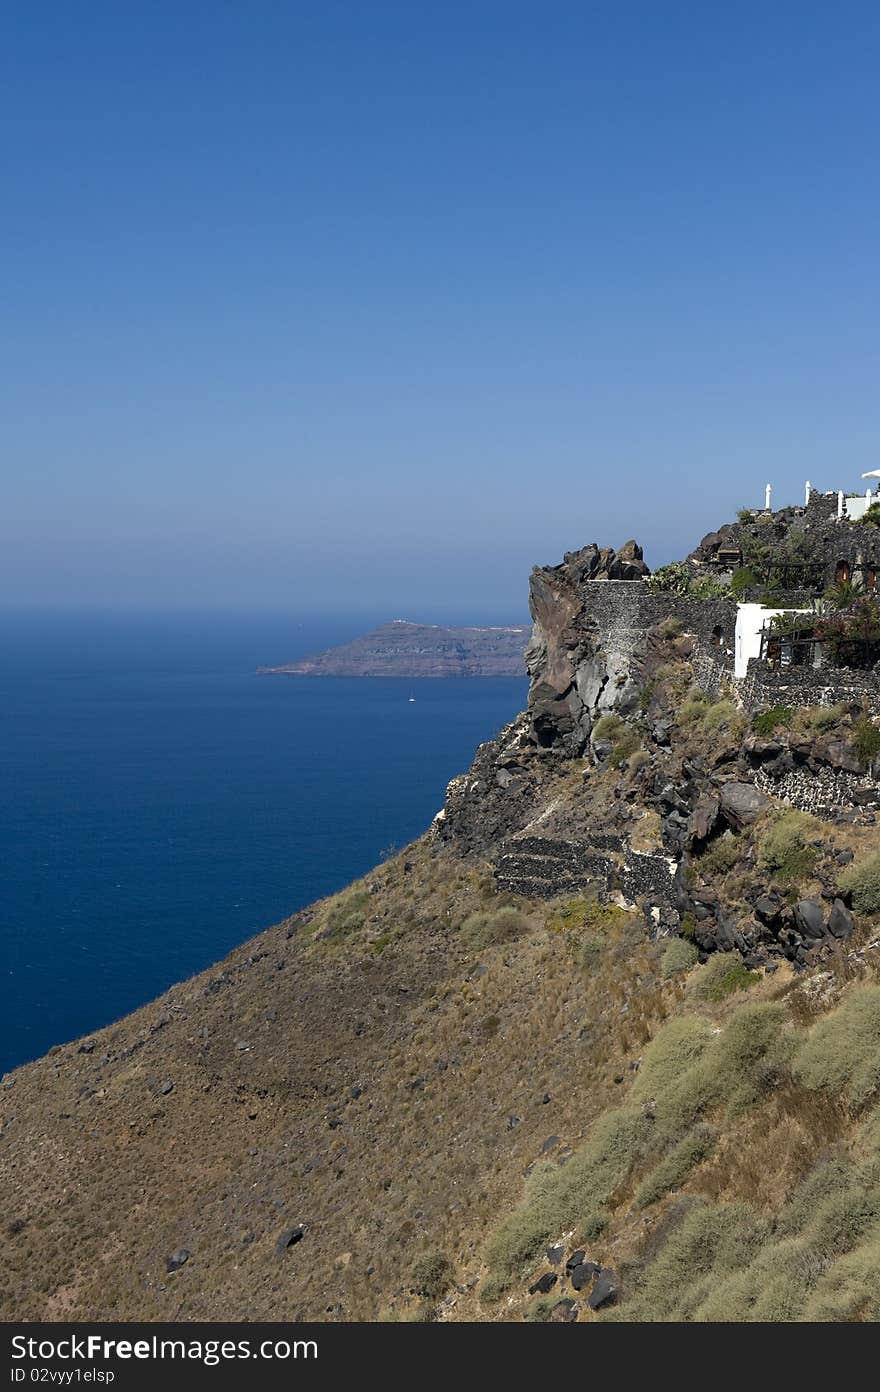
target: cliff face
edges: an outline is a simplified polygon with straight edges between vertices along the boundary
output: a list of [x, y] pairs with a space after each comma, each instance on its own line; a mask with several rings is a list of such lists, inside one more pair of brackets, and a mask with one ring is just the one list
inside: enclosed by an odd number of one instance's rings
[[[880, 798], [871, 756], [859, 751], [859, 740], [880, 743], [880, 732], [867, 735], [860, 705], [843, 705], [799, 719], [795, 709], [781, 708], [769, 737], [751, 733], [732, 668], [736, 603], [730, 598], [697, 598], [658, 591], [640, 579], [612, 579], [596, 558], [615, 555], [592, 547], [566, 556], [561, 565], [532, 571], [529, 600], [535, 625], [526, 658], [531, 680], [527, 711], [495, 741], [481, 747], [470, 773], [452, 781], [437, 835], [493, 861], [499, 888], [545, 899], [595, 883], [619, 893], [665, 931], [679, 932], [685, 923], [701, 950], [739, 950], [754, 967], [780, 954], [802, 963], [831, 950], [828, 912], [820, 907], [817, 935], [804, 930], [804, 913], [782, 903], [758, 913], [752, 905], [776, 890], [745, 830], [764, 822], [775, 797], [804, 813], [818, 813], [838, 825], [873, 826]], [[836, 863], [823, 842], [821, 853], [807, 857], [820, 874], [821, 898], [836, 905], [834, 929], [849, 925], [836, 889]], [[730, 901], [716, 891], [716, 861], [739, 862], [740, 875], [749, 877]], [[633, 542], [625, 549], [632, 565], [642, 565], [640, 549]]]
[[139, 1012], [13, 1073], [0, 1085], [0, 1193], [3, 1221], [0, 1308], [7, 1317], [95, 1319], [682, 1319], [878, 1319], [880, 1312], [880, 847], [875, 763], [880, 734], [858, 705], [769, 709], [751, 719], [731, 678], [732, 601], [655, 591], [633, 543], [618, 553], [590, 547], [532, 575], [529, 709], [477, 753], [427, 835], [356, 884], [269, 930]]

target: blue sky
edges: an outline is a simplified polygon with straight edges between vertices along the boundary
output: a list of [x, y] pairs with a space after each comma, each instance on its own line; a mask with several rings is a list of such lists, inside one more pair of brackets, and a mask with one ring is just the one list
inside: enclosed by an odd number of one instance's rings
[[7, 606], [333, 609], [431, 615], [522, 614], [528, 569], [589, 541], [616, 544], [635, 535], [655, 565], [680, 553], [773, 481], [776, 502], [799, 500], [806, 476], [819, 487], [854, 487], [878, 459], [878, 6], [866, 4], [503, 3], [167, 2], [7, 3], [0, 9], [0, 445], [5, 483], [0, 530], [0, 603]]

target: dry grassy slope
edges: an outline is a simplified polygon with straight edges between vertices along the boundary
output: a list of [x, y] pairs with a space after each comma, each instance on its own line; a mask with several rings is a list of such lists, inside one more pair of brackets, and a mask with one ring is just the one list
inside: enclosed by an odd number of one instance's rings
[[[649, 942], [637, 915], [615, 914], [600, 926], [601, 949], [583, 969], [571, 951], [578, 939], [553, 921], [554, 906], [525, 905], [524, 931], [513, 940], [475, 951], [462, 937], [459, 925], [476, 908], [499, 905], [488, 872], [426, 838], [345, 894], [259, 936], [218, 965], [84, 1043], [66, 1045], [8, 1077], [1, 1089], [2, 1313], [30, 1318], [375, 1318], [389, 1311], [409, 1318], [422, 1308], [412, 1291], [414, 1263], [425, 1253], [444, 1251], [455, 1265], [454, 1303], [441, 1306], [442, 1318], [521, 1318], [530, 1308], [525, 1267], [500, 1302], [481, 1303], [487, 1240], [523, 1200], [525, 1174], [540, 1156], [556, 1165], [590, 1138], [594, 1121], [627, 1098], [646, 1046], [664, 1021], [692, 1010], [681, 979], [661, 979], [661, 944]], [[851, 1145], [854, 1123], [837, 1099], [787, 1086], [769, 1094], [756, 1111], [722, 1122], [718, 1149], [684, 1181], [684, 1191], [715, 1203], [745, 1197], [758, 1213], [772, 1213], [817, 1160]], [[612, 1222], [590, 1254], [623, 1269], [660, 1239], [672, 1200], [665, 1196], [644, 1212], [631, 1202], [645, 1167], [635, 1169], [611, 1199]], [[819, 991], [782, 968], [752, 987], [748, 997], [782, 997], [791, 1020], [800, 1023], [836, 1003], [839, 981], [873, 972], [870, 952], [863, 964], [842, 953]], [[696, 1007], [717, 1031], [740, 1005], [739, 998]], [[282, 1231], [303, 1223], [304, 1239], [281, 1255], [275, 1248]], [[166, 1273], [167, 1256], [183, 1247], [192, 1254], [180, 1271]]]
[[[374, 1317], [410, 1284], [413, 1261], [428, 1249], [447, 1250], [464, 1281], [476, 1278], [485, 1231], [518, 1196], [524, 1171], [552, 1135], [574, 1144], [612, 1092], [625, 1060], [611, 1023], [627, 995], [639, 997], [637, 1016], [649, 1012], [657, 951], [644, 943], [629, 951], [608, 1001], [598, 980], [576, 973], [557, 935], [540, 928], [509, 945], [479, 953], [463, 949], [456, 930], [464, 915], [493, 897], [487, 876], [424, 840], [371, 877], [364, 924], [316, 941], [306, 915], [264, 933], [212, 968], [86, 1042], [66, 1045], [9, 1076], [0, 1092], [1, 1307], [6, 1317], [139, 1318]], [[274, 1249], [282, 1230], [303, 1223], [306, 1237], [281, 1257]], [[181, 1247], [193, 1253], [184, 1267], [169, 1277], [165, 1258]], [[639, 1049], [646, 1027], [633, 1020], [632, 1049]]]

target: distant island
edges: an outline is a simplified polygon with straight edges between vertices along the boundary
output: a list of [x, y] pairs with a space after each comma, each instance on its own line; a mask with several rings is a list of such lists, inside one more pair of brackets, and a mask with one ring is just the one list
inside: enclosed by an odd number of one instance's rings
[[530, 629], [526, 626], [448, 627], [393, 620], [350, 642], [281, 666], [257, 668], [259, 674], [318, 676], [430, 678], [455, 677], [525, 677], [524, 652]]

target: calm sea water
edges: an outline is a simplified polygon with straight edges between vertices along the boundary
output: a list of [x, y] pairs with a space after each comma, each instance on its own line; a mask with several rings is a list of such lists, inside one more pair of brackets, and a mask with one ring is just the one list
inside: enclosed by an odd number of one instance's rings
[[0, 1072], [117, 1018], [220, 957], [251, 934], [366, 871], [390, 845], [402, 845], [421, 832], [441, 805], [447, 780], [467, 767], [477, 743], [491, 736], [524, 705], [526, 682], [512, 679], [426, 681], [257, 677], [254, 669], [346, 640], [370, 625], [364, 619], [300, 620], [266, 615], [226, 617], [0, 617]]

